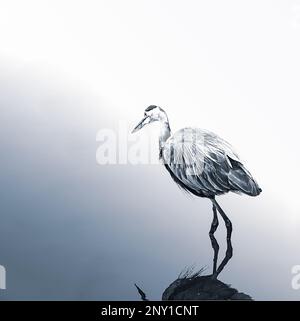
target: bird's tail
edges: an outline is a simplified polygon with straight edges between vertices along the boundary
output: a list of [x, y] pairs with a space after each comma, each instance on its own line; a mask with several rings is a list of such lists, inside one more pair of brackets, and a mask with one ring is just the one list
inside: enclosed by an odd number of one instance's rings
[[236, 162], [233, 167], [230, 171], [229, 176], [229, 182], [231, 186], [236, 192], [240, 192], [246, 194], [250, 196], [255, 196], [259, 195], [262, 191], [258, 184], [247, 169], [240, 163]]

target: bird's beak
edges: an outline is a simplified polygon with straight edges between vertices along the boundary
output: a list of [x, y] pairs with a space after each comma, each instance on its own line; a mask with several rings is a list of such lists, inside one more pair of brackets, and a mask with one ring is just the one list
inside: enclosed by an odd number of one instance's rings
[[150, 123], [150, 118], [151, 117], [148, 116], [144, 117], [132, 131], [132, 133], [134, 133], [141, 129], [141, 128], [145, 126], [145, 125]]

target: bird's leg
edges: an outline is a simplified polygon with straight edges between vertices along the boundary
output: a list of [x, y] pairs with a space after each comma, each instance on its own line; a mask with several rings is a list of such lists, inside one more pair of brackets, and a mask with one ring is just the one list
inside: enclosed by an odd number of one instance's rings
[[213, 206], [213, 220], [211, 224], [211, 229], [210, 227], [209, 235], [213, 235], [217, 228], [219, 224], [217, 214], [217, 209], [214, 203]]
[[218, 211], [222, 217], [225, 223], [225, 224], [227, 231], [227, 242], [230, 238], [231, 240], [232, 228], [232, 224], [230, 220], [220, 206], [214, 198], [212, 201], [213, 203], [216, 207]]
[[217, 271], [217, 265], [219, 249], [219, 245], [216, 239], [213, 234], [208, 235], [210, 236], [212, 247], [214, 251], [213, 266], [213, 276], [215, 276]]
[[219, 248], [219, 245], [215, 237], [214, 238], [214, 233], [216, 230], [218, 226], [219, 222], [218, 223], [217, 210], [215, 204], [213, 204], [213, 219], [209, 233], [209, 236], [211, 240], [212, 247], [214, 251], [213, 266], [213, 275], [215, 275], [217, 271], [217, 264]]
[[215, 278], [216, 277], [219, 275], [233, 255], [233, 250], [231, 242], [231, 235], [228, 239], [227, 237], [227, 247], [226, 254], [223, 260], [219, 266], [215, 274]]
[[225, 223], [227, 231], [227, 248], [225, 257], [217, 269], [216, 274], [216, 278], [224, 268], [233, 255], [233, 250], [231, 242], [232, 228], [232, 224], [231, 222], [225, 213], [215, 199], [212, 199], [213, 204], [215, 205], [218, 211], [222, 217]]

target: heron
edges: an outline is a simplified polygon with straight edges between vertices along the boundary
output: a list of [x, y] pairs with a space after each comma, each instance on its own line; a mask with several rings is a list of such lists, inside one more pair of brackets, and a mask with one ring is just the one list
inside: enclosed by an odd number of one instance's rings
[[159, 157], [162, 162], [176, 184], [187, 193], [200, 197], [209, 199], [212, 203], [213, 218], [209, 233], [213, 243], [213, 235], [219, 225], [218, 212], [224, 221], [227, 231], [227, 240], [230, 241], [232, 230], [232, 223], [217, 201], [215, 197], [230, 192], [252, 196], [258, 196], [262, 191], [257, 182], [246, 168], [233, 148], [228, 142], [212, 132], [207, 130], [187, 127], [179, 130], [172, 135], [168, 118], [166, 112], [160, 107], [155, 105], [151, 105], [145, 109], [143, 118], [132, 131], [133, 134], [150, 123], [159, 122], [160, 126], [159, 143]]

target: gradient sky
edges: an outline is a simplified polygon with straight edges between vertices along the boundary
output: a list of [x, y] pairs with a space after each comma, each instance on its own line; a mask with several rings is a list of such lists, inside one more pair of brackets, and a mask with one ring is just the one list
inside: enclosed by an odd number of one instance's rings
[[[0, 263], [7, 269], [7, 290], [0, 290], [0, 299], [138, 299], [133, 283], [138, 283], [152, 299], [159, 299], [163, 291], [185, 267], [192, 265], [212, 267], [212, 254], [208, 234], [212, 215], [208, 200], [188, 197], [179, 190], [163, 167], [158, 165], [113, 165], [101, 166], [96, 163], [97, 132], [104, 128], [117, 131], [120, 121], [132, 128], [142, 117], [144, 108], [151, 104], [161, 105], [168, 114], [172, 131], [190, 125], [212, 130], [232, 143], [263, 189], [261, 196], [254, 198], [229, 195], [220, 198], [220, 202], [232, 220], [234, 227], [233, 238], [234, 256], [219, 279], [258, 299], [300, 299], [300, 291], [291, 289], [292, 266], [300, 264], [300, 207], [298, 199], [300, 175], [298, 168], [300, 157], [299, 147], [300, 29], [300, 1], [179, 1], [175, 0], [47, 1], [0, 1], [0, 142], [1, 146], [0, 187]], [[136, 134], [153, 138], [157, 133], [157, 125]], [[220, 241], [224, 238], [224, 228], [220, 227], [217, 236]]]

